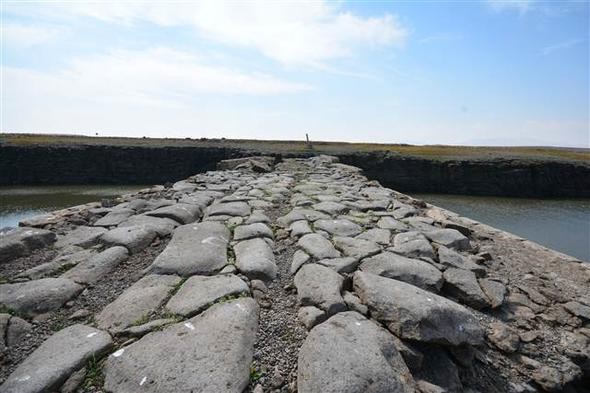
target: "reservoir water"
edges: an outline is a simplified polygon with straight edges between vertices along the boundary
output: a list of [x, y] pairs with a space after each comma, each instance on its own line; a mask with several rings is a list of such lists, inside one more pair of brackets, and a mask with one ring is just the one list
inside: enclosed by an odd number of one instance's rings
[[[473, 219], [510, 232], [586, 261], [590, 261], [590, 199], [567, 199], [551, 200], [451, 195], [429, 194], [412, 194], [415, 197]], [[128, 185], [112, 186], [90, 185], [86, 186], [34, 186], [0, 187], [0, 228], [17, 226], [19, 221], [25, 218], [63, 208], [133, 192], [146, 187], [140, 185], [126, 186]]]
[[429, 203], [445, 208], [461, 215], [515, 234], [556, 250], [578, 258], [584, 261], [590, 261], [590, 199], [536, 199], [493, 197], [430, 194], [412, 194], [414, 198], [422, 199]]
[[87, 185], [80, 186], [30, 186], [0, 187], [0, 229], [6, 227], [17, 227], [19, 221], [25, 218], [72, 206], [96, 201], [137, 191], [146, 187], [139, 185], [128, 186], [124, 185]]

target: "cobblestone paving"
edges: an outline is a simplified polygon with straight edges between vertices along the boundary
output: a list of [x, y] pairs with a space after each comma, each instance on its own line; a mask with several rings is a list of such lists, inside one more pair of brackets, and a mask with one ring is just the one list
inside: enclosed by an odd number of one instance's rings
[[590, 270], [587, 264], [389, 189], [367, 179], [358, 168], [340, 164], [335, 157], [321, 156], [277, 161], [267, 156], [222, 161], [218, 170], [196, 175], [167, 187], [158, 186], [111, 201], [74, 207], [23, 222], [23, 227], [0, 236], [0, 384], [0, 392], [365, 392], [526, 392], [549, 391], [587, 392], [590, 385]]

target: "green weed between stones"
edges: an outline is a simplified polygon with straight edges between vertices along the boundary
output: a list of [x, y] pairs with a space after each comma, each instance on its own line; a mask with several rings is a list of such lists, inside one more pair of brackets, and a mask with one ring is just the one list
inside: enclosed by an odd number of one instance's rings
[[184, 277], [176, 284], [171, 288], [169, 292], [170, 296], [171, 296], [175, 295], [182, 286], [187, 280], [189, 278], [185, 277]]
[[250, 366], [250, 382], [253, 383], [257, 382], [260, 378], [262, 378], [264, 374], [260, 371], [257, 370], [254, 364]]
[[93, 387], [102, 388], [104, 381], [103, 367], [104, 363], [104, 359], [98, 359], [93, 355], [88, 361], [86, 365], [86, 375], [84, 380], [83, 385], [86, 389]]

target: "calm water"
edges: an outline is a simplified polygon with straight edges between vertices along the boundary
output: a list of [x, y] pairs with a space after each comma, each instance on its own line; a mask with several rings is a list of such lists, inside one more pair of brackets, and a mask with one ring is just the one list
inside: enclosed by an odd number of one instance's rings
[[[590, 261], [590, 200], [548, 200], [430, 194], [414, 194], [413, 196], [473, 219], [516, 234], [586, 261]], [[25, 218], [63, 208], [136, 191], [146, 186], [92, 186], [81, 186], [0, 187], [0, 228], [17, 226], [19, 221]]]
[[412, 196], [455, 212], [459, 214], [492, 226], [518, 235], [548, 247], [568, 254], [586, 261], [590, 261], [590, 199], [567, 199], [549, 200], [451, 195], [429, 194], [413, 194]]
[[137, 191], [146, 187], [139, 185], [128, 186], [96, 185], [88, 186], [34, 186], [0, 187], [0, 228], [9, 227], [16, 227], [19, 221], [25, 218], [49, 212], [71, 206], [82, 204]]

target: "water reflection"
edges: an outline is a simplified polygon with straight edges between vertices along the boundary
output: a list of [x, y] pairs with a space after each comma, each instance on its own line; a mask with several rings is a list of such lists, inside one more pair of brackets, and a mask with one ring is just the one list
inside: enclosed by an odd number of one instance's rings
[[518, 235], [538, 243], [581, 259], [585, 261], [590, 261], [590, 199], [532, 199], [451, 195], [429, 194], [415, 194], [411, 196], [424, 200], [435, 205], [451, 210], [459, 214]]

